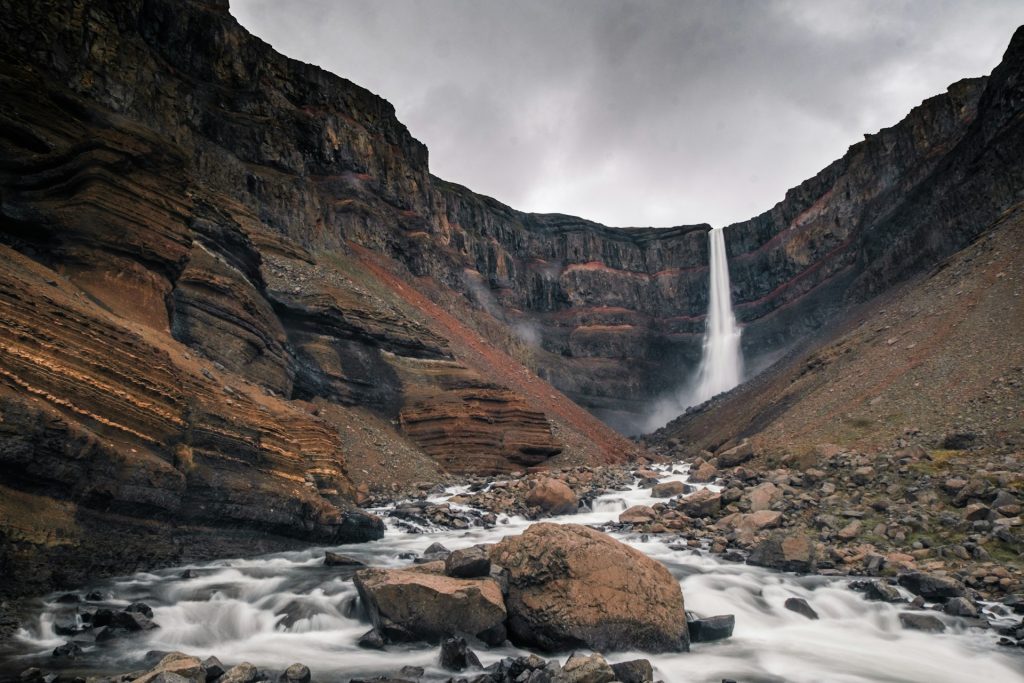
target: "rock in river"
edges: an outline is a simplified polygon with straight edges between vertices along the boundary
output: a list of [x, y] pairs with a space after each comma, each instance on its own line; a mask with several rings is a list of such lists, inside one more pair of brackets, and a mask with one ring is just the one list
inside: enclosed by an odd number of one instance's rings
[[444, 576], [442, 561], [399, 570], [377, 569], [362, 570], [355, 575], [354, 581], [376, 631], [387, 640], [394, 642], [422, 640], [432, 642], [460, 634], [469, 634], [495, 646], [504, 641], [506, 611], [501, 589], [496, 581], [489, 578], [463, 579]]
[[578, 500], [571, 488], [561, 481], [550, 478], [541, 478], [527, 494], [525, 500], [527, 505], [538, 508], [551, 515], [576, 514], [578, 507]]
[[565, 650], [577, 647], [587, 647], [599, 651], [636, 650], [654, 652], [687, 650], [688, 646], [683, 597], [678, 583], [662, 564], [604, 534], [584, 526], [538, 523], [528, 528], [522, 535], [507, 537], [492, 549], [491, 560], [509, 572], [508, 625], [510, 635], [517, 644], [549, 650]]

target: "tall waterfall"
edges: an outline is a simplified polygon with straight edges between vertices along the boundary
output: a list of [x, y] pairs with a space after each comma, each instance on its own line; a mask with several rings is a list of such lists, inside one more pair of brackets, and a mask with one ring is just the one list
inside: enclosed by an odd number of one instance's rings
[[701, 360], [696, 376], [674, 394], [663, 397], [653, 404], [640, 431], [649, 432], [660, 428], [692, 406], [698, 405], [719, 394], [731, 389], [739, 384], [743, 375], [743, 362], [740, 346], [741, 332], [732, 310], [730, 283], [723, 228], [710, 230], [709, 237], [710, 257], [709, 272], [709, 301]]
[[740, 346], [741, 330], [737, 324], [732, 308], [729, 275], [724, 234], [724, 228], [710, 230], [709, 236], [710, 258], [710, 297], [703, 343], [702, 358], [695, 386], [687, 401], [687, 405], [697, 405], [720, 393], [730, 390], [741, 382], [743, 367]]

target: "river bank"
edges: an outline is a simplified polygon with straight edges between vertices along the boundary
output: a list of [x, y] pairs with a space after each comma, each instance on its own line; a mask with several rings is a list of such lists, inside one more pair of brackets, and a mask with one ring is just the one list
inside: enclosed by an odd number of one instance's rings
[[[666, 565], [681, 585], [688, 613], [701, 617], [735, 615], [733, 637], [713, 643], [695, 643], [690, 652], [677, 654], [605, 653], [611, 663], [648, 657], [661, 680], [721, 681], [835, 680], [841, 666], [845, 680], [958, 680], [978, 676], [979, 665], [992, 680], [1017, 680], [1024, 664], [1019, 648], [998, 647], [1021, 620], [1011, 596], [1006, 604], [980, 596], [964, 584], [964, 602], [978, 609], [978, 618], [946, 613], [947, 600], [913, 594], [923, 586], [887, 577], [890, 565], [880, 565], [875, 580], [894, 602], [868, 599], [875, 594], [850, 590], [855, 579], [821, 566], [813, 573], [785, 573], [743, 562], [738, 548], [712, 553], [716, 531], [706, 534], [662, 531], [655, 526], [680, 504], [726, 493], [728, 485], [692, 483], [686, 466], [662, 464], [636, 470], [620, 468], [575, 469], [486, 482], [472, 482], [373, 509], [388, 524], [385, 538], [369, 543], [199, 564], [102, 581], [75, 595], [82, 603], [62, 602], [59, 594], [27, 602], [26, 611], [33, 615], [2, 651], [4, 680], [13, 680], [31, 666], [66, 679], [144, 670], [152, 651], [219, 657], [227, 666], [250, 662], [273, 678], [298, 661], [312, 669], [314, 680], [342, 681], [379, 676], [398, 677], [402, 667], [423, 667], [422, 680], [445, 680], [453, 674], [440, 668], [438, 647], [413, 643], [369, 651], [358, 644], [369, 625], [359, 612], [353, 567], [324, 566], [325, 550], [338, 551], [370, 567], [407, 567], [438, 542], [450, 550], [494, 542], [527, 529], [543, 509], [526, 501], [557, 505], [558, 485], [539, 487], [546, 495], [518, 496], [516, 490], [536, 491], [539, 478], [561, 481], [573, 496], [583, 493], [576, 513], [545, 517], [549, 521], [591, 525]], [[57, 634], [57, 623], [68, 615], [103, 608], [119, 611], [140, 602], [152, 607], [155, 629], [101, 644], [89, 643], [89, 633]], [[507, 645], [475, 648], [483, 667], [530, 652]], [[485, 504], [505, 498], [521, 499], [527, 515], [492, 512]], [[640, 507], [658, 511], [656, 518], [638, 523], [620, 522], [624, 512]], [[82, 641], [82, 653], [75, 659], [54, 657], [51, 651], [74, 639]], [[665, 491], [694, 485], [698, 491], [674, 498], [654, 498], [655, 483]], [[819, 618], [813, 620], [791, 608], [801, 602]], [[915, 625], [933, 627], [938, 621], [942, 634], [913, 629]], [[765, 540], [787, 526], [763, 531]]]

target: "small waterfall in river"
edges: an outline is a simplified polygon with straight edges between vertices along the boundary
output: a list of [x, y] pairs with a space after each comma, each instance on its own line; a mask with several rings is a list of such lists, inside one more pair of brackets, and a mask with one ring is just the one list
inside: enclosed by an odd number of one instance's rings
[[732, 308], [729, 273], [723, 227], [709, 231], [710, 260], [710, 278], [709, 287], [710, 295], [703, 346], [702, 358], [698, 373], [697, 381], [687, 405], [698, 405], [716, 395], [731, 389], [740, 383], [742, 374], [742, 356], [740, 346], [741, 330], [737, 324]]

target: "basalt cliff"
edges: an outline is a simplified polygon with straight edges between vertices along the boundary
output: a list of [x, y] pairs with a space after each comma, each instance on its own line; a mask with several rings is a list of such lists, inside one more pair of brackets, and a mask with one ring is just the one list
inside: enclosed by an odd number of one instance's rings
[[[707, 225], [615, 229], [570, 216], [526, 214], [429, 174], [427, 149], [408, 132], [386, 101], [344, 79], [282, 56], [238, 25], [224, 0], [51, 0], [29, 3], [0, 0], [0, 541], [0, 574], [21, 577], [3, 587], [15, 591], [75, 582], [85, 574], [295, 545], [360, 540], [381, 534], [380, 522], [355, 506], [378, 490], [440, 480], [450, 473], [494, 473], [565, 464], [618, 462], [641, 453], [593, 415], [621, 428], [634, 425], [652, 400], [675, 387], [697, 362], [707, 299]], [[727, 228], [735, 300], [752, 366], [836, 319], [854, 305], [964, 246], [1019, 197], [1024, 33], [1018, 31], [1003, 63], [990, 77], [962, 81], [913, 110], [903, 122], [869, 137], [762, 216]]]

